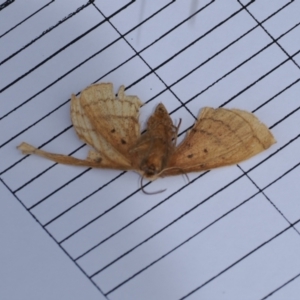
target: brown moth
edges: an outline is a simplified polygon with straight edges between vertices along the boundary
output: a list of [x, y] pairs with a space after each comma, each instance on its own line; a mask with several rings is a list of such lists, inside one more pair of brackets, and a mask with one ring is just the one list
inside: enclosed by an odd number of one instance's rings
[[71, 120], [80, 139], [93, 148], [89, 153], [87, 159], [83, 160], [68, 156], [46, 152], [23, 142], [19, 147], [23, 154], [36, 154], [58, 163], [82, 166], [136, 171], [144, 178], [151, 180], [161, 177], [205, 170], [235, 164], [247, 159], [267, 149], [276, 142], [272, 134], [267, 127], [258, 120], [253, 114], [243, 110], [205, 107], [201, 111], [198, 119], [181, 144], [176, 147], [176, 142], [179, 126], [175, 127], [163, 103], [159, 104], [147, 122], [147, 129], [144, 134], [140, 134], [139, 115], [139, 109], [142, 104], [138, 97], [124, 95], [124, 86], [120, 87], [117, 98], [114, 96], [112, 83], [100, 83], [88, 87], [82, 91], [79, 97], [72, 95], [71, 100]]

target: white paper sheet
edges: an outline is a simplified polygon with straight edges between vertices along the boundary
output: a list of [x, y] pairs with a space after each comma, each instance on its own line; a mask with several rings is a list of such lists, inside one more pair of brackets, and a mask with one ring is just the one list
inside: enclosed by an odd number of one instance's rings
[[[171, 299], [298, 299], [300, 292], [300, 192], [299, 186], [300, 120], [300, 0], [258, 0], [254, 1], [218, 0], [159, 0], [154, 1], [104, 0], [77, 0], [35, 1], [0, 1], [0, 213], [1, 238], [0, 257], [0, 299]], [[253, 111], [271, 130], [278, 141], [270, 149], [238, 165], [189, 175], [190, 182], [180, 176], [158, 180], [144, 187], [150, 191], [166, 189], [163, 193], [149, 196], [141, 193], [138, 175], [132, 172], [92, 169], [59, 165], [35, 156], [22, 156], [15, 147], [24, 141], [51, 152], [70, 154], [84, 159], [89, 149], [76, 137], [69, 115], [70, 95], [95, 82], [113, 82], [115, 90], [124, 83], [127, 94], [138, 95], [144, 103], [140, 117], [142, 127], [157, 104], [163, 101], [176, 124], [182, 118], [179, 141], [194, 122], [202, 106], [237, 108]]]

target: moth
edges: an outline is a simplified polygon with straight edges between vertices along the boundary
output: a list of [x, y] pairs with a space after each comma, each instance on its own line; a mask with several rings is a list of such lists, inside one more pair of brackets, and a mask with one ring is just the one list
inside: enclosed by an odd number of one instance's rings
[[176, 143], [179, 127], [174, 125], [172, 120], [164, 105], [160, 102], [148, 120], [146, 132], [141, 135], [139, 121], [139, 110], [142, 104], [138, 97], [125, 95], [124, 86], [120, 87], [116, 98], [112, 83], [100, 83], [88, 87], [82, 91], [79, 97], [71, 95], [71, 118], [76, 132], [81, 140], [92, 147], [85, 160], [79, 159], [69, 156], [50, 153], [36, 148], [26, 143], [22, 143], [17, 147], [25, 154], [35, 154], [59, 163], [71, 165], [122, 170], [132, 170], [138, 172], [142, 178], [154, 180], [160, 177], [196, 172], [239, 163], [267, 149], [276, 142], [272, 134], [266, 126], [262, 123], [251, 113], [243, 110], [219, 108], [215, 109], [208, 107], [202, 109], [197, 120], [182, 142], [177, 147]]

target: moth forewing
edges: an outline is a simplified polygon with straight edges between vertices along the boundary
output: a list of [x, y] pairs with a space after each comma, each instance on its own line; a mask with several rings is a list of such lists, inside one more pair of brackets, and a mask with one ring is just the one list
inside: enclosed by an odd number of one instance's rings
[[190, 172], [201, 171], [238, 163], [251, 157], [263, 151], [276, 142], [272, 134], [266, 126], [262, 123], [251, 113], [237, 109], [232, 110], [221, 108], [215, 109], [206, 107], [201, 112], [198, 119], [184, 140], [176, 149], [170, 159], [168, 167], [170, 170], [165, 170], [164, 175], [172, 175], [181, 174], [182, 170], [186, 172]]

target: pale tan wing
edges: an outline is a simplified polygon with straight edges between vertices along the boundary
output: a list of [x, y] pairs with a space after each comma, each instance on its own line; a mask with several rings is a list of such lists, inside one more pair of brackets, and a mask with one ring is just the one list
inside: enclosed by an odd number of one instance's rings
[[[90, 151], [86, 160], [78, 159], [73, 157], [47, 152], [36, 148], [26, 143], [23, 143], [17, 147], [25, 154], [35, 154], [59, 163], [73, 165], [103, 168], [110, 168], [124, 170], [132, 170], [132, 161], [130, 160], [128, 150], [116, 143], [114, 139], [121, 140], [121, 144], [129, 143], [128, 147], [136, 141], [139, 134], [138, 114], [141, 103], [137, 97], [133, 96], [125, 96], [123, 86], [120, 88], [117, 100], [113, 93], [113, 85], [109, 84], [98, 84], [90, 86], [83, 91], [78, 99], [74, 94], [71, 98], [71, 117], [75, 130], [80, 138], [95, 149]], [[115, 130], [117, 134], [114, 136]]]
[[[121, 166], [130, 166], [131, 164], [127, 151], [115, 143], [112, 143], [115, 131], [108, 128], [115, 119], [119, 121], [117, 126], [124, 130], [121, 125], [127, 126], [126, 120], [122, 121], [122, 117], [118, 112], [107, 109], [107, 104], [110, 104], [114, 106], [114, 102], [117, 102], [116, 107], [123, 107], [123, 100], [125, 100], [125, 110], [128, 101], [130, 107], [135, 107], [134, 111], [131, 111], [131, 116], [135, 118], [136, 125], [133, 132], [131, 128], [127, 129], [126, 134], [131, 133], [129, 141], [136, 140], [136, 138], [139, 134], [138, 113], [141, 103], [136, 96], [124, 96], [124, 87], [121, 87], [119, 92], [118, 99], [114, 96], [112, 83], [103, 83], [90, 86], [84, 90], [82, 92], [79, 98], [72, 96], [71, 107], [71, 115], [75, 130], [80, 138], [85, 142], [90, 145], [101, 154], [102, 162], [106, 165], [110, 162], [115, 164], [116, 162]], [[116, 116], [111, 116], [111, 120], [106, 120], [102, 116], [108, 111]], [[120, 137], [121, 143], [123, 137]], [[84, 110], [82, 102], [85, 106]]]
[[193, 128], [189, 131], [187, 136], [183, 142], [176, 148], [170, 159], [168, 166], [161, 176], [174, 175], [186, 172], [191, 172], [205, 170], [238, 163], [255, 155], [268, 148], [276, 142], [272, 134], [266, 126], [262, 123], [251, 113], [244, 111], [235, 109], [231, 110], [221, 108], [215, 109], [206, 107], [201, 112]]
[[[74, 128], [77, 134], [83, 141], [91, 146], [101, 154], [102, 165], [109, 165], [109, 163], [118, 162], [120, 165], [129, 166], [130, 162], [126, 159], [119, 153], [105, 140], [101, 134], [97, 132], [82, 108], [80, 102], [80, 98], [78, 98], [74, 95], [72, 95], [71, 100], [71, 117]], [[89, 156], [88, 159], [92, 159]]]
[[97, 168], [103, 168], [123, 170], [132, 170], [132, 168], [129, 164], [129, 166], [121, 164], [118, 162], [113, 162], [103, 159], [103, 156], [97, 152], [90, 151], [87, 160], [78, 159], [74, 157], [49, 152], [41, 150], [29, 144], [22, 142], [17, 148], [22, 151], [23, 155], [30, 154], [34, 154], [46, 158], [55, 162], [68, 165], [81, 166]]
[[85, 115], [89, 120], [94, 130], [104, 138], [107, 143], [127, 160], [130, 159], [129, 150], [136, 142], [140, 134], [140, 130], [138, 118], [139, 116], [139, 109], [142, 103], [136, 96], [125, 96], [124, 91], [124, 86], [121, 86], [117, 98], [113, 95], [113, 88], [112, 84], [97, 84], [99, 85], [94, 85], [83, 91], [80, 97], [80, 103]]

